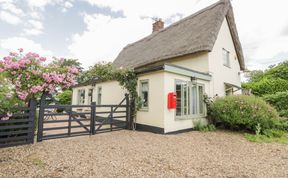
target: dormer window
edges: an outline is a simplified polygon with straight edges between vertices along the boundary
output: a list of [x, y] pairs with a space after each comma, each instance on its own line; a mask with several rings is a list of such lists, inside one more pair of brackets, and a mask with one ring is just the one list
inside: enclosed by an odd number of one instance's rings
[[222, 51], [223, 65], [227, 67], [230, 67], [230, 52], [227, 50], [223, 48]]

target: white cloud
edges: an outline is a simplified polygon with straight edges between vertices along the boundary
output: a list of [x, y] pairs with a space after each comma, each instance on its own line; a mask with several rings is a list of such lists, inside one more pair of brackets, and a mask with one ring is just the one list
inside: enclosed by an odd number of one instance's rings
[[72, 8], [73, 6], [73, 4], [71, 2], [67, 1], [64, 3], [64, 7], [67, 8]]
[[23, 29], [23, 34], [21, 35], [28, 36], [26, 35], [31, 36], [36, 36], [42, 34], [43, 34], [43, 23], [40, 21], [31, 19], [30, 21], [29, 19], [25, 25], [26, 25], [26, 28]]
[[35, 8], [44, 9], [46, 5], [47, 5], [53, 2], [53, 0], [27, 0], [28, 6], [30, 6], [30, 8]]
[[13, 14], [20, 16], [23, 16], [24, 14], [22, 10], [22, 9], [19, 8], [14, 5], [12, 1], [3, 1], [3, 3], [1, 3], [0, 7], [4, 10], [8, 11]]
[[0, 40], [0, 47], [3, 49], [11, 51], [15, 51], [20, 48], [22, 48], [26, 51], [24, 52], [36, 52], [44, 56], [51, 56], [54, 54], [49, 50], [45, 50], [41, 45], [41, 44], [36, 43], [33, 41], [29, 39], [21, 37], [11, 37], [13, 38], [9, 38]]
[[1, 20], [13, 25], [16, 25], [20, 23], [21, 22], [20, 18], [6, 11], [0, 11], [0, 18]]
[[75, 34], [72, 39], [72, 44], [68, 47], [72, 55], [77, 58], [87, 67], [99, 61], [107, 60], [112, 61], [124, 46], [137, 40], [145, 36], [151, 32], [151, 20], [146, 19], [134, 18], [120, 18], [114, 19], [108, 16], [100, 15], [97, 14], [91, 15], [84, 14], [84, 21], [87, 25], [87, 29], [81, 34]]
[[167, 18], [172, 15], [178, 13], [184, 14], [185, 15], [189, 15], [196, 10], [200, 8], [202, 8], [212, 3], [212, 2], [216, 2], [218, 0], [181, 0], [177, 1], [157, 0], [158, 1], [152, 0], [132, 0], [134, 1], [128, 0], [120, 0], [122, 1], [116, 0], [85, 0], [88, 2], [93, 5], [96, 5], [102, 7], [109, 7], [114, 11], [123, 11], [126, 17], [127, 16], [138, 16], [136, 17], [143, 16], [147, 16], [154, 17], [154, 16], [162, 18]]
[[233, 1], [234, 12], [240, 38], [246, 58], [246, 62], [250, 68], [263, 68], [281, 61], [285, 59], [279, 58], [279, 54], [288, 52], [287, 43], [288, 45], [288, 37], [284, 35], [283, 30], [287, 27], [288, 21], [288, 15], [287, 11], [288, 1], [284, 0], [272, 1], [252, 0], [243, 0], [239, 1]]
[[68, 9], [72, 8], [73, 6], [73, 4], [71, 2], [67, 1], [64, 3], [64, 5], [61, 11], [64, 13], [68, 11]]
[[43, 34], [43, 31], [38, 29], [25, 29], [24, 28], [23, 33], [22, 35], [27, 36], [35, 36]]

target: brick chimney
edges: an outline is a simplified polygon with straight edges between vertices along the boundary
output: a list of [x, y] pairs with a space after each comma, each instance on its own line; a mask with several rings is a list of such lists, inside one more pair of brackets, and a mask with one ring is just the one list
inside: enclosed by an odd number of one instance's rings
[[164, 23], [161, 18], [157, 19], [159, 18], [155, 19], [154, 18], [155, 22], [151, 25], [153, 25], [153, 29], [152, 33], [157, 32], [163, 29], [164, 27]]

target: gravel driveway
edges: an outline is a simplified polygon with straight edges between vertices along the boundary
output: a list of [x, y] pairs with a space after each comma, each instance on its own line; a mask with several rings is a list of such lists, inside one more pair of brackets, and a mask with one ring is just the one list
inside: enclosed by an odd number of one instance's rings
[[0, 177], [288, 177], [288, 145], [272, 144], [263, 144], [247, 142], [241, 134], [220, 131], [204, 133], [195, 131], [174, 135], [162, 135], [145, 132], [127, 131], [123, 130], [91, 136], [78, 137], [45, 141], [33, 145], [29, 145], [11, 148], [0, 149]]

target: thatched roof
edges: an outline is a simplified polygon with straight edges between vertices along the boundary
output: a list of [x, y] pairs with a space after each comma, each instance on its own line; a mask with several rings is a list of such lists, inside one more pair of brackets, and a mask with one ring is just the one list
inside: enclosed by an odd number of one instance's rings
[[244, 70], [245, 66], [242, 48], [239, 40], [231, 4], [229, 0], [220, 0], [220, 1], [181, 20], [158, 32], [156, 32], [132, 44], [127, 45], [120, 53], [113, 63], [117, 67], [123, 67], [134, 68], [143, 66], [164, 60], [199, 52], [211, 52], [215, 43], [223, 21], [226, 16], [234, 44], [241, 69]]

